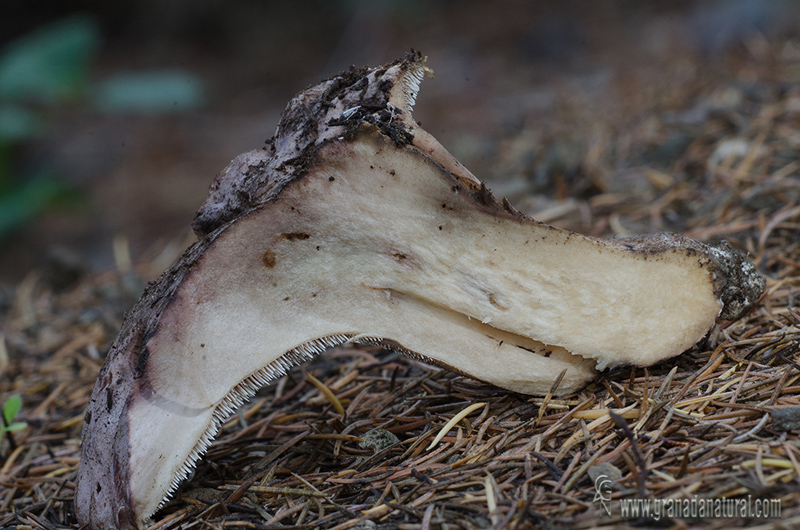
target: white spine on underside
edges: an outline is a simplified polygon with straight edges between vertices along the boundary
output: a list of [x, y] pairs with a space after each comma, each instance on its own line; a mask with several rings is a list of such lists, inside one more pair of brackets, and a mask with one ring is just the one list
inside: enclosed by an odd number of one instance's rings
[[327, 349], [344, 343], [350, 340], [353, 336], [341, 334], [325, 337], [306, 343], [291, 350], [268, 365], [252, 374], [233, 387], [226, 397], [215, 407], [211, 423], [200, 438], [174, 476], [171, 483], [156, 510], [160, 509], [174, 493], [182, 481], [194, 470], [197, 462], [206, 451], [218, 432], [221, 425], [245, 402], [251, 398], [260, 388], [285, 375], [291, 368], [309, 360]]
[[410, 114], [415, 103], [420, 85], [425, 75], [426, 71], [430, 71], [424, 66], [424, 62], [412, 64], [404, 74], [400, 80], [400, 86], [403, 96], [404, 110]]

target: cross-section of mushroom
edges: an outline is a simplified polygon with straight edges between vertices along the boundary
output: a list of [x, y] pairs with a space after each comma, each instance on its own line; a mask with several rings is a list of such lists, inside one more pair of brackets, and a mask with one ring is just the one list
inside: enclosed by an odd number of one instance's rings
[[606, 366], [619, 363], [648, 365], [681, 353], [706, 335], [718, 317], [733, 319], [752, 308], [765, 284], [746, 257], [727, 245], [709, 246], [681, 236], [665, 234], [616, 240], [590, 238], [548, 226], [519, 214], [506, 202], [497, 202], [480, 182], [412, 119], [410, 111], [426, 69], [422, 56], [413, 53], [404, 59], [376, 69], [353, 69], [301, 93], [288, 105], [269, 148], [240, 155], [219, 175], [193, 224], [200, 239], [145, 294], [128, 316], [99, 376], [87, 413], [75, 505], [79, 520], [94, 529], [134, 528], [143, 524], [186, 477], [217, 432], [220, 422], [262, 385], [326, 348], [348, 342], [377, 344], [521, 393], [543, 394], [563, 371], [560, 393], [578, 390]]

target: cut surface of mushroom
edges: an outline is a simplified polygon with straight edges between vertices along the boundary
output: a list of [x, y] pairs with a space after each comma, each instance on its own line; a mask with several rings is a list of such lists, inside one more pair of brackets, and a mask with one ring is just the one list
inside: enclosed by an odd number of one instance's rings
[[352, 70], [299, 94], [287, 107], [270, 148], [241, 155], [218, 176], [193, 225], [200, 238], [143, 296], [127, 318], [101, 372], [87, 412], [75, 504], [79, 521], [94, 529], [133, 528], [143, 525], [193, 468], [226, 417], [260, 387], [327, 348], [349, 342], [380, 345], [517, 392], [544, 395], [563, 372], [558, 393], [578, 391], [609, 364], [649, 365], [681, 353], [703, 338], [718, 317], [737, 319], [755, 304], [765, 284], [748, 259], [728, 245], [709, 246], [679, 235], [663, 234], [616, 240], [589, 238], [537, 222], [496, 201], [481, 182], [413, 121], [410, 110], [426, 68], [420, 54], [412, 55], [381, 68]]

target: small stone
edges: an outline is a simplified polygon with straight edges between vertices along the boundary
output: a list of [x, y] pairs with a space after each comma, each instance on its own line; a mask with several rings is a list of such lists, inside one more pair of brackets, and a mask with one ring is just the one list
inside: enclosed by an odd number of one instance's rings
[[221, 501], [226, 495], [219, 490], [213, 488], [201, 487], [193, 488], [183, 492], [181, 495], [183, 498], [194, 499], [213, 503]]
[[766, 147], [762, 145], [756, 146], [749, 140], [742, 138], [730, 138], [720, 142], [710, 156], [707, 162], [708, 168], [712, 170], [718, 168], [725, 162], [731, 165], [741, 159], [748, 155], [751, 150], [755, 148], [755, 153], [756, 157], [764, 156], [768, 152]]
[[372, 448], [376, 453], [399, 442], [399, 438], [392, 433], [384, 429], [377, 428], [369, 431], [362, 436], [362, 442], [359, 444], [361, 448]]
[[780, 432], [800, 429], [800, 407], [787, 407], [770, 411], [773, 429]]
[[612, 481], [608, 485], [611, 489], [620, 490], [623, 488], [619, 483], [622, 477], [621, 471], [615, 466], [607, 462], [597, 464], [590, 467], [587, 472], [593, 483], [597, 484], [600, 477], [604, 475], [606, 479]]

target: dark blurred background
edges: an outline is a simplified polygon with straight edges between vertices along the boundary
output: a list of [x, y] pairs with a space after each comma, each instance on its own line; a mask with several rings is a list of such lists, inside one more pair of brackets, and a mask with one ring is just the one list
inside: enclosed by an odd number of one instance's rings
[[[543, 219], [594, 232], [614, 233], [614, 226], [591, 224], [586, 218], [610, 196], [650, 193], [672, 178], [691, 179], [704, 171], [682, 161], [698, 137], [692, 130], [721, 109], [766, 97], [763, 91], [791, 91], [800, 78], [800, 42], [796, 40], [800, 3], [779, 0], [673, 1], [428, 1], [416, 0], [268, 2], [261, 0], [120, 0], [33, 0], [4, 7], [0, 22], [0, 284], [14, 284], [33, 271], [64, 285], [81, 274], [148, 261], [157, 269], [166, 267], [192, 239], [189, 224], [213, 177], [238, 153], [261, 147], [272, 134], [284, 105], [300, 90], [351, 65], [378, 65], [400, 57], [412, 47], [425, 53], [437, 76], [424, 82], [414, 117], [496, 192]], [[678, 215], [655, 226], [635, 226], [636, 230], [683, 228]]]

